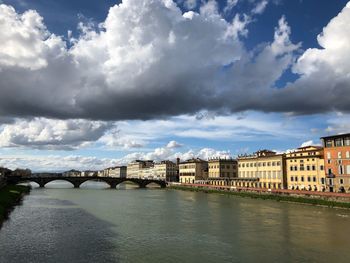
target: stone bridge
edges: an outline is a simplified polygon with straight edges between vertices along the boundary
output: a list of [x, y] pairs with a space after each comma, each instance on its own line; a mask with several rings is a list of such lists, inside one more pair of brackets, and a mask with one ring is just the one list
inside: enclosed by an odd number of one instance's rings
[[166, 182], [162, 180], [149, 179], [129, 178], [124, 178], [102, 177], [67, 177], [63, 176], [43, 177], [31, 176], [33, 177], [23, 176], [10, 176], [6, 178], [7, 184], [15, 184], [27, 182], [33, 182], [37, 183], [40, 187], [44, 187], [48, 183], [57, 180], [63, 180], [69, 182], [73, 184], [74, 188], [79, 188], [82, 183], [89, 181], [101, 181], [106, 183], [112, 188], [116, 188], [117, 185], [124, 182], [131, 182], [137, 184], [141, 188], [146, 188], [147, 184], [154, 183], [158, 185], [162, 188], [166, 188]]

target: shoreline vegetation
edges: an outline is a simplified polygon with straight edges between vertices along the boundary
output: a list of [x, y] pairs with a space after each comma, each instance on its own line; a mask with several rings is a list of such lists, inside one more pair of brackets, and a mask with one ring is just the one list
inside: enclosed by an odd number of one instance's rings
[[296, 203], [300, 204], [336, 208], [350, 209], [350, 202], [342, 202], [322, 199], [314, 196], [315, 197], [296, 196], [286, 195], [267, 193], [256, 193], [245, 191], [246, 192], [240, 191], [216, 190], [217, 189], [201, 188], [188, 186], [172, 185], [167, 187], [170, 189], [187, 191], [198, 192], [202, 192], [210, 194], [217, 194], [235, 196], [254, 199], [272, 200], [280, 202]]
[[29, 186], [17, 185], [8, 185], [1, 188], [0, 189], [0, 229], [2, 225], [2, 224], [8, 217], [9, 213], [13, 210], [16, 205], [20, 204], [24, 196], [30, 192], [30, 188]]

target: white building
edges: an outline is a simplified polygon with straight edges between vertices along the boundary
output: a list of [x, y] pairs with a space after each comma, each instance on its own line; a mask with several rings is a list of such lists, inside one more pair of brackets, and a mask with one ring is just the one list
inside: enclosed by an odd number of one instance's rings
[[127, 176], [127, 167], [125, 166], [117, 166], [115, 167], [110, 167], [98, 172], [98, 176], [103, 177], [109, 177], [122, 178], [126, 178]]

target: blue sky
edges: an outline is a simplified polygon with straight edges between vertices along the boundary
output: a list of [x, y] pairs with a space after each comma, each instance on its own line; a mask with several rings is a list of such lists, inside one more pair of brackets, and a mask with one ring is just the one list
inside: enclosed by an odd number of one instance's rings
[[96, 169], [124, 163], [137, 158], [160, 159], [188, 158], [194, 156], [205, 158], [216, 156], [232, 156], [265, 148], [280, 151], [292, 149], [304, 144], [318, 144], [323, 135], [349, 132], [349, 103], [350, 88], [348, 60], [350, 41], [348, 36], [350, 16], [348, 1], [284, 0], [193, 1], [189, 0], [167, 1], [163, 0], [141, 1], [104, 1], [2, 0], [0, 19], [6, 22], [0, 28], [0, 71], [0, 92], [0, 165], [12, 168], [28, 167], [34, 170]]

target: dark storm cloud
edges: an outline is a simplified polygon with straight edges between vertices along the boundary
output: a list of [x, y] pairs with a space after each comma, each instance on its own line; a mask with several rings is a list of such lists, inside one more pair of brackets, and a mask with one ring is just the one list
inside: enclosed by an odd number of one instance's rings
[[[64, 119], [78, 118], [101, 120], [151, 119], [183, 114], [191, 114], [204, 110], [216, 113], [256, 110], [267, 112], [291, 112], [295, 114], [306, 114], [331, 111], [349, 111], [349, 51], [350, 39], [344, 32], [349, 32], [350, 19], [349, 5], [325, 28], [318, 41], [323, 48], [307, 50], [297, 61], [293, 69], [301, 78], [281, 89], [274, 88], [274, 84], [295, 61], [294, 52], [300, 48], [289, 40], [290, 30], [284, 18], [280, 19], [273, 41], [250, 52], [246, 51], [239, 35], [244, 33], [246, 21], [235, 20], [231, 23], [226, 22], [215, 9], [206, 6], [200, 14], [190, 12], [183, 14], [173, 2], [160, 0], [144, 1], [129, 0], [111, 8], [101, 31], [95, 32], [87, 25], [80, 25], [81, 35], [79, 39], [70, 39], [70, 49], [61, 38], [48, 33], [40, 16], [33, 10], [20, 15], [12, 8], [1, 4], [0, 13], [0, 108], [0, 116], [27, 117], [44, 117]], [[339, 45], [334, 45], [330, 39], [335, 39]]]

